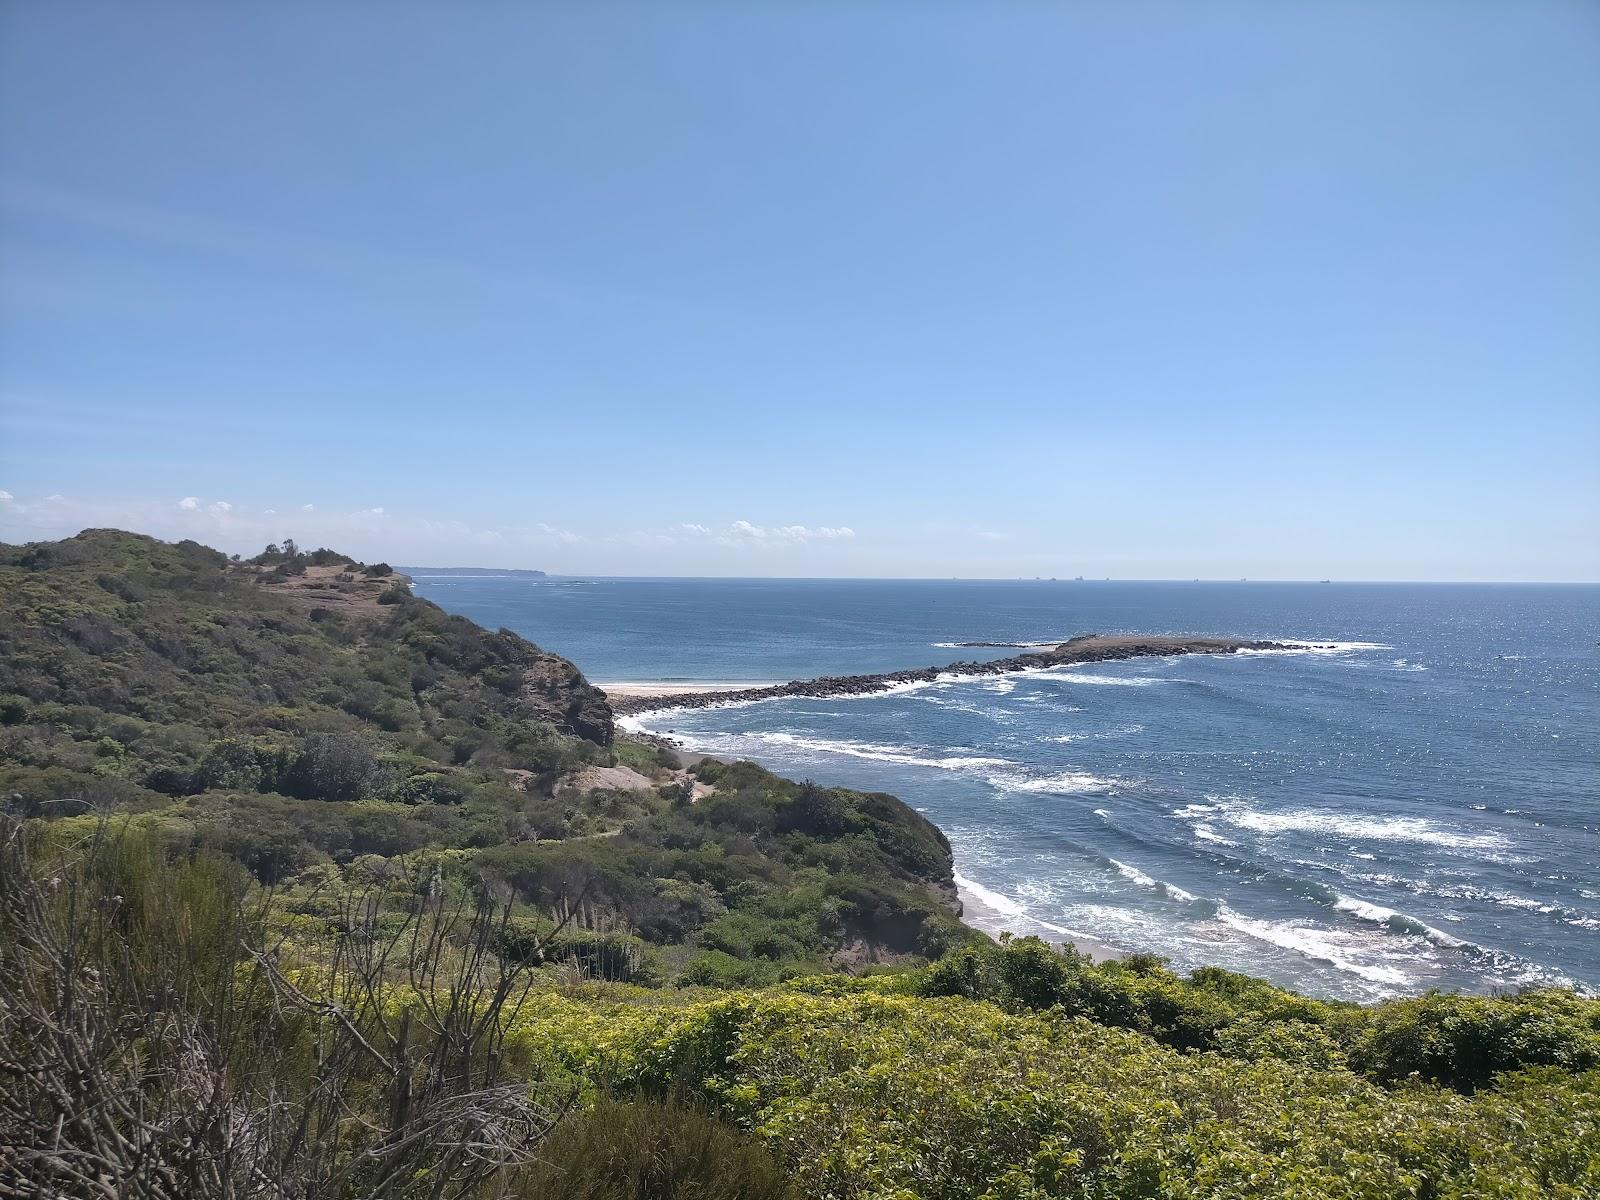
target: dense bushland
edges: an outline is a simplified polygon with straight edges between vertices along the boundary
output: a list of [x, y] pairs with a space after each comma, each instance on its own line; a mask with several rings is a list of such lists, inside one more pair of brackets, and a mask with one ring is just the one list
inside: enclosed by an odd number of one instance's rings
[[[581, 981], [548, 960], [547, 942], [527, 938], [502, 955], [515, 915], [492, 891], [454, 885], [436, 855], [421, 855], [328, 898], [337, 920], [311, 922], [260, 891], [228, 860], [105, 828], [83, 843], [56, 826], [7, 826], [0, 899], [0, 1195], [262, 1196], [703, 1197], [1045, 1198], [1322, 1197], [1588, 1197], [1600, 1192], [1600, 1072], [1590, 1060], [1600, 1003], [1554, 992], [1499, 998], [1430, 997], [1369, 1007], [1325, 1005], [1256, 982], [1172, 977], [1153, 963], [1097, 967], [1028, 940], [954, 958], [1002, 984], [990, 999], [950, 994], [947, 964], [868, 977], [820, 976], [765, 990], [652, 989]], [[1214, 1046], [1179, 1050], [1168, 1026], [1119, 1027], [1069, 1009], [1071, 995], [1100, 991], [1129, 994], [1132, 1007], [1207, 1006]], [[1439, 1061], [1452, 1063], [1453, 1088], [1432, 1081]]]
[[335, 576], [309, 594], [279, 584], [283, 568], [236, 562], [193, 542], [173, 545], [118, 531], [94, 530], [60, 542], [0, 548], [0, 787], [27, 794], [35, 805], [65, 800], [148, 803], [217, 788], [274, 792], [319, 799], [414, 798], [438, 778], [464, 793], [487, 782], [503, 786], [506, 767], [546, 777], [604, 757], [612, 726], [603, 699], [569, 664], [508, 632], [491, 633], [411, 597], [380, 609], [364, 602], [375, 585]]

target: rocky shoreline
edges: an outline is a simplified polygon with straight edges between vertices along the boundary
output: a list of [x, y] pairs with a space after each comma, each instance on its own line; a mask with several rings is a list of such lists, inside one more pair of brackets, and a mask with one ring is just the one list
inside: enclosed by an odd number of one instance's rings
[[985, 677], [1061, 666], [1152, 656], [1235, 653], [1241, 650], [1288, 650], [1305, 648], [1299, 644], [1232, 638], [1089, 634], [1075, 637], [1051, 649], [989, 661], [971, 661], [867, 675], [829, 676], [760, 687], [689, 692], [668, 696], [617, 696], [610, 699], [611, 708], [618, 716], [792, 697], [827, 698], [874, 694], [905, 684], [937, 681], [942, 676]]

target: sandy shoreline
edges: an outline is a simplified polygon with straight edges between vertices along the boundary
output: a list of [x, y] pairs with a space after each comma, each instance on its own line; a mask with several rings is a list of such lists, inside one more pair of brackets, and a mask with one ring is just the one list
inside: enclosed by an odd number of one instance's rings
[[1120, 960], [1128, 956], [1126, 951], [1095, 935], [1065, 928], [1032, 915], [1014, 899], [993, 892], [956, 872], [955, 881], [963, 907], [962, 920], [968, 925], [996, 938], [1004, 934], [1039, 937], [1044, 941], [1063, 947], [1070, 947], [1096, 963]]

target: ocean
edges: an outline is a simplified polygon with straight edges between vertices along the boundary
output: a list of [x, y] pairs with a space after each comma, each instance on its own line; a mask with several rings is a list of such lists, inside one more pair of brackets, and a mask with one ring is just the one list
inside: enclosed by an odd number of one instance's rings
[[575, 661], [593, 681], [770, 682], [828, 674], [858, 674], [1017, 654], [1016, 648], [958, 649], [958, 642], [1052, 643], [1080, 633], [1206, 634], [1333, 644], [1333, 648], [1128, 660], [999, 677], [942, 680], [869, 697], [779, 700], [698, 710], [664, 710], [628, 720], [702, 752], [753, 759], [787, 776], [897, 794], [949, 834], [969, 921], [983, 927], [1167, 956], [1178, 970], [1216, 964], [1325, 997], [1367, 1000], [1440, 988], [1481, 992], [1549, 983], [1600, 988], [1600, 586], [981, 581], [694, 580], [441, 578], [417, 571], [416, 592], [490, 627], [506, 627]]

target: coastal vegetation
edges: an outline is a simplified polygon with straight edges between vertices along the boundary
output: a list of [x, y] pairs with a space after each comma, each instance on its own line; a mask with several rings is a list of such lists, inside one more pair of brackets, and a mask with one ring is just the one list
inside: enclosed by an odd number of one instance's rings
[[1565, 1198], [1600, 1195], [1600, 1001], [1555, 988], [1496, 996], [1430, 995], [1366, 1006], [1317, 1000], [1216, 968], [1180, 976], [1149, 955], [1099, 964], [1031, 938], [991, 940], [960, 923], [946, 838], [899, 799], [783, 780], [750, 763], [682, 762], [668, 750], [617, 736], [605, 699], [566, 662], [505, 631], [487, 632], [413, 596], [394, 572], [284, 543], [249, 561], [111, 530], [0, 551], [0, 1161], [0, 1197], [786, 1197], [966, 1200], [1259, 1197]]

